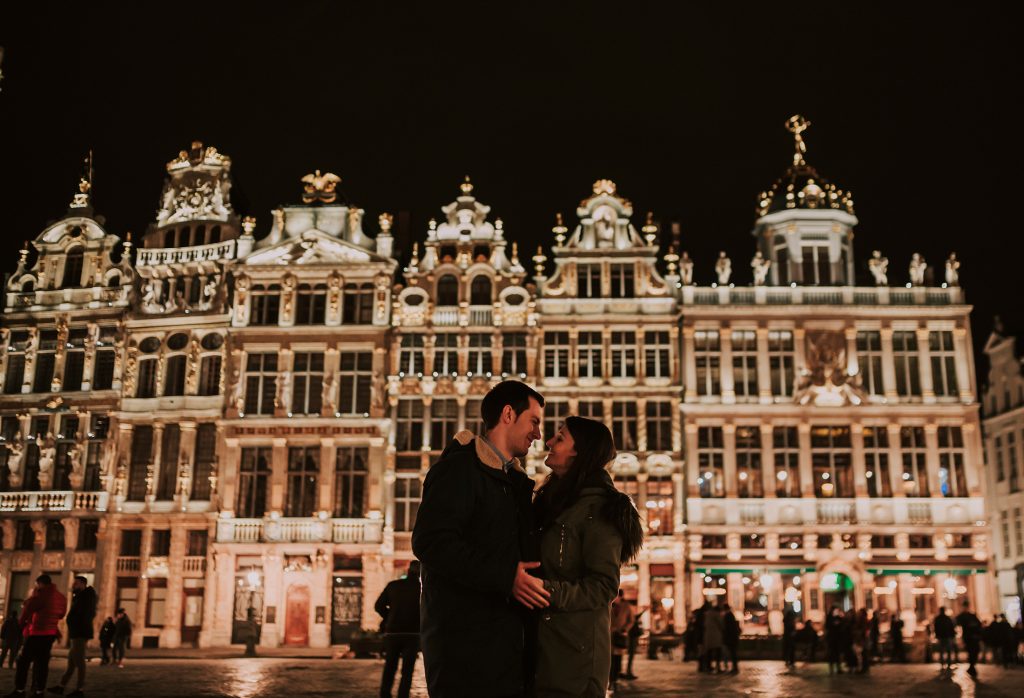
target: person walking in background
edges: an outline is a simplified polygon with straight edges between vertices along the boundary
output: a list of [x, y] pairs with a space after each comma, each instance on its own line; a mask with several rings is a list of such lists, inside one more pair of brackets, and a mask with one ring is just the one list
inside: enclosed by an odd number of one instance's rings
[[782, 635], [783, 649], [783, 657], [786, 667], [793, 667], [796, 663], [795, 659], [796, 651], [796, 627], [797, 617], [795, 612], [790, 608], [785, 611], [783, 618], [783, 631]]
[[740, 636], [740, 626], [728, 603], [722, 607], [723, 627], [723, 643], [728, 655], [729, 661], [731, 665], [730, 673], [738, 673], [738, 648]]
[[709, 604], [704, 613], [704, 630], [703, 641], [706, 666], [709, 672], [721, 672], [721, 658], [724, 635], [724, 624], [722, 614], [718, 607]]
[[59, 636], [58, 624], [65, 614], [67, 607], [66, 597], [55, 588], [49, 575], [43, 574], [36, 578], [35, 590], [24, 603], [19, 621], [23, 629], [24, 640], [22, 650], [17, 662], [14, 691], [9, 694], [9, 698], [19, 698], [24, 695], [30, 666], [33, 671], [34, 696], [42, 696], [46, 686], [52, 646]]
[[5, 619], [3, 624], [0, 628], [0, 668], [2, 668], [4, 661], [7, 660], [9, 668], [13, 668], [15, 663], [22, 640], [22, 631], [17, 619], [16, 611], [12, 608], [9, 614]]
[[853, 625], [854, 645], [860, 649], [860, 669], [861, 673], [869, 673], [871, 664], [871, 649], [870, 626], [867, 608], [862, 608], [856, 614]]
[[993, 639], [994, 645], [998, 648], [999, 662], [1004, 668], [1008, 668], [1015, 660], [1016, 656], [1016, 646], [1013, 629], [1008, 622], [1004, 614], [999, 614], [994, 622]]
[[73, 581], [72, 590], [72, 602], [66, 618], [66, 622], [70, 644], [67, 657], [67, 668], [58, 685], [49, 689], [51, 693], [62, 695], [76, 671], [77, 677], [75, 690], [66, 695], [77, 698], [85, 695], [83, 690], [85, 682], [86, 666], [86, 645], [94, 636], [94, 622], [96, 614], [98, 598], [94, 588], [88, 585], [88, 580], [82, 576], [76, 576]]
[[835, 673], [842, 674], [842, 658], [843, 630], [844, 620], [839, 609], [833, 605], [830, 609], [825, 622], [825, 635], [827, 658], [830, 674]]
[[398, 698], [409, 698], [416, 659], [419, 651], [420, 591], [420, 562], [414, 559], [410, 564], [406, 575], [389, 583], [381, 593], [375, 604], [375, 610], [383, 618], [382, 629], [384, 634], [385, 660], [381, 681], [380, 698], [390, 698], [395, 676], [401, 658], [402, 672], [398, 690]]
[[695, 611], [693, 624], [694, 632], [694, 643], [697, 650], [698, 672], [704, 672], [709, 670], [708, 659], [704, 643], [704, 622], [706, 613], [711, 606], [710, 601], [705, 597], [704, 604]]
[[933, 622], [933, 629], [938, 650], [940, 667], [950, 671], [956, 660], [955, 627], [953, 620], [947, 613], [945, 607], [940, 607], [938, 613]]
[[108, 616], [101, 627], [99, 634], [99, 639], [101, 651], [101, 665], [109, 664], [111, 660], [110, 656], [115, 630], [115, 622], [113, 618]]
[[893, 662], [901, 662], [905, 663], [907, 661], [903, 634], [904, 622], [897, 614], [891, 622], [890, 629], [890, 638], [892, 645], [892, 652], [891, 657]]
[[621, 678], [628, 680], [634, 680], [638, 677], [633, 673], [634, 661], [640, 639], [643, 633], [643, 628], [641, 623], [641, 619], [647, 609], [645, 608], [636, 614], [636, 616], [629, 630], [628, 637], [627, 664], [626, 672]]
[[881, 629], [880, 624], [881, 622], [879, 610], [875, 610], [871, 616], [869, 632], [872, 656], [873, 659], [881, 661]]
[[815, 628], [812, 621], [806, 620], [796, 635], [797, 641], [806, 643], [805, 654], [805, 662], [813, 664], [816, 660], [816, 653], [819, 639], [817, 630]]
[[132, 624], [124, 608], [118, 608], [117, 611], [113, 639], [113, 661], [119, 668], [123, 668], [126, 651], [129, 646], [132, 632]]
[[978, 660], [983, 627], [980, 619], [969, 609], [969, 603], [965, 601], [961, 613], [956, 616], [956, 623], [961, 629], [961, 637], [968, 655], [969, 666], [967, 673], [973, 677], [977, 676], [976, 664]]
[[[611, 652], [608, 679], [609, 686], [613, 692], [617, 689], [617, 683], [622, 671], [623, 658], [628, 648], [628, 634], [635, 620], [635, 614], [631, 604], [624, 597], [624, 591], [619, 589], [616, 597], [611, 605], [610, 618], [610, 648]], [[552, 657], [545, 657], [538, 655], [538, 661], [548, 663], [555, 659]], [[539, 646], [538, 650], [543, 653], [543, 646]]]

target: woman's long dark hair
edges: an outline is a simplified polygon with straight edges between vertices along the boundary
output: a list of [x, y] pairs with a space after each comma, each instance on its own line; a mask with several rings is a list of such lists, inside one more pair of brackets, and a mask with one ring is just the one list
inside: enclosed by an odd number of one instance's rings
[[605, 467], [617, 456], [613, 438], [607, 426], [601, 422], [578, 416], [568, 416], [565, 425], [573, 439], [576, 456], [568, 472], [562, 478], [551, 472], [537, 493], [537, 521], [541, 528], [546, 528], [562, 513], [577, 501], [583, 488], [596, 487], [608, 490], [609, 496], [601, 514], [618, 528], [623, 538], [622, 563], [634, 558], [642, 545], [643, 535], [638, 512], [629, 497], [615, 488]]

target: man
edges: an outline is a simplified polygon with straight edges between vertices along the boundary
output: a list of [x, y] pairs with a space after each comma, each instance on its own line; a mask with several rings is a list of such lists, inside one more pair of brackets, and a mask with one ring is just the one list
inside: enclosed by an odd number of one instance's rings
[[102, 658], [101, 659], [101, 665], [105, 665], [110, 663], [111, 648], [115, 632], [115, 622], [113, 618], [108, 616], [101, 627], [99, 637]]
[[410, 562], [407, 575], [388, 584], [375, 603], [375, 610], [383, 619], [382, 627], [385, 645], [385, 659], [380, 692], [381, 698], [390, 698], [399, 659], [402, 659], [402, 674], [399, 685], [398, 698], [408, 698], [410, 691], [416, 659], [419, 650], [420, 594], [420, 563], [414, 560]]
[[977, 676], [976, 664], [978, 659], [982, 632], [982, 624], [979, 618], [969, 609], [969, 603], [964, 601], [962, 611], [956, 618], [956, 624], [960, 626], [962, 639], [968, 655], [969, 666], [967, 673], [973, 677]]
[[907, 662], [903, 634], [904, 622], [897, 614], [891, 622], [890, 633], [890, 638], [892, 645], [892, 651], [891, 658], [893, 662]]
[[734, 674], [738, 673], [738, 648], [740, 636], [740, 626], [729, 604], [724, 604], [722, 609], [723, 613], [723, 643], [728, 653], [731, 664], [730, 673]]
[[626, 673], [622, 674], [621, 678], [628, 680], [634, 680], [638, 678], [633, 672], [635, 656], [638, 648], [639, 640], [642, 636], [643, 630], [641, 619], [647, 609], [643, 608], [635, 617], [628, 633], [627, 666]]
[[67, 610], [67, 598], [56, 589], [49, 575], [43, 574], [36, 578], [35, 590], [24, 603], [19, 621], [23, 629], [24, 641], [21, 654], [17, 661], [14, 692], [8, 694], [8, 698], [19, 698], [24, 695], [30, 665], [33, 669], [34, 696], [42, 696], [46, 685], [51, 649], [59, 634], [58, 625]]
[[8, 663], [8, 667], [13, 669], [22, 640], [22, 634], [20, 626], [17, 619], [16, 611], [12, 608], [9, 614], [5, 619], [0, 632], [0, 668], [6, 659]]
[[480, 403], [484, 434], [476, 437], [469, 431], [459, 432], [428, 472], [412, 538], [413, 553], [422, 563], [421, 638], [428, 689], [431, 697], [466, 696], [521, 696], [532, 673], [524, 664], [524, 610], [547, 607], [549, 595], [541, 580], [527, 573], [540, 562], [523, 562], [530, 530], [530, 508], [533, 483], [519, 464], [535, 440], [540, 439], [544, 400], [538, 392], [518, 381], [504, 381], [493, 388]]
[[612, 652], [609, 681], [610, 688], [614, 692], [617, 688], [617, 682], [622, 672], [622, 664], [623, 658], [628, 648], [628, 633], [635, 621], [636, 615], [631, 603], [625, 599], [624, 590], [620, 588], [611, 605], [610, 616], [610, 626], [612, 645]]
[[132, 624], [124, 608], [117, 608], [113, 640], [113, 660], [119, 668], [124, 668], [124, 659], [126, 651], [130, 644], [130, 639], [132, 631]]
[[785, 611], [783, 618], [783, 631], [782, 636], [784, 661], [786, 667], [795, 667], [796, 627], [797, 617], [795, 612], [790, 608]]
[[947, 613], [945, 607], [941, 607], [933, 623], [933, 629], [938, 647], [940, 668], [951, 670], [953, 665], [956, 660], [955, 627], [953, 620]]
[[84, 695], [83, 689], [85, 681], [86, 661], [86, 643], [94, 637], [93, 625], [96, 613], [97, 595], [94, 589], [88, 585], [88, 580], [82, 576], [76, 576], [73, 581], [71, 607], [67, 614], [66, 621], [70, 643], [68, 654], [66, 671], [61, 679], [59, 686], [51, 687], [49, 691], [59, 695], [63, 694], [73, 675], [78, 672], [75, 690], [67, 696], [78, 698]]

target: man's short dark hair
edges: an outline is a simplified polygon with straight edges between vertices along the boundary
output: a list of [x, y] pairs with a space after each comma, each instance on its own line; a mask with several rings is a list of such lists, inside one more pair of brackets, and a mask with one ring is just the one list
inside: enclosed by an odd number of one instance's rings
[[123, 614], [125, 613], [125, 609], [122, 607], [118, 608], [117, 607], [116, 614]]
[[36, 582], [41, 584], [48, 585], [52, 584], [52, 578], [47, 574], [41, 574], [36, 578]]
[[481, 416], [485, 431], [491, 430], [498, 424], [502, 411], [506, 405], [511, 406], [517, 417], [529, 408], [529, 399], [535, 399], [540, 406], [544, 407], [544, 398], [534, 389], [519, 381], [508, 380], [500, 383], [490, 390], [481, 402]]
[[88, 585], [88, 579], [85, 577], [81, 575], [77, 575], [74, 577], [74, 581], [79, 581], [83, 583], [84, 584]]

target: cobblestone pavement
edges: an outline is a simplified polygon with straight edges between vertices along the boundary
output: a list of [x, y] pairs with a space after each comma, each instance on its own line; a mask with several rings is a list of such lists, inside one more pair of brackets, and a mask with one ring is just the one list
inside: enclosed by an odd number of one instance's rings
[[[1024, 667], [1007, 670], [982, 664], [978, 682], [968, 679], [963, 664], [949, 677], [941, 677], [934, 664], [885, 665], [874, 667], [870, 676], [853, 675], [829, 676], [825, 665], [801, 666], [789, 673], [780, 662], [751, 661], [743, 665], [739, 675], [698, 675], [692, 663], [638, 660], [635, 670], [640, 678], [623, 684], [619, 697], [715, 696], [771, 696], [827, 698], [833, 696], [909, 697], [920, 696], [1024, 696]], [[132, 698], [175, 698], [186, 696], [198, 698], [266, 698], [287, 696], [372, 698], [378, 694], [378, 683], [382, 666], [381, 660], [302, 658], [148, 659], [130, 660], [124, 670], [90, 663], [86, 691], [89, 697]], [[0, 696], [13, 688], [13, 670], [0, 670]], [[412, 696], [426, 697], [421, 661], [418, 665]], [[66, 666], [62, 657], [51, 663], [51, 686]]]

